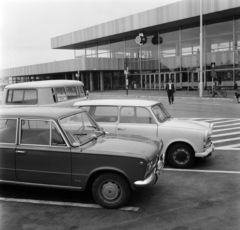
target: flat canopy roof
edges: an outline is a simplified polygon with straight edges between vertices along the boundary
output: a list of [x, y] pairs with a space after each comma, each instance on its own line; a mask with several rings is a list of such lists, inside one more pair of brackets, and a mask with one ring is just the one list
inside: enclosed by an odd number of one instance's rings
[[[70, 33], [51, 38], [51, 48], [56, 49], [77, 49], [82, 48], [85, 46], [92, 46], [102, 42], [112, 41], [126, 37], [135, 37], [139, 34], [137, 33], [144, 32], [147, 36], [150, 31], [170, 31], [182, 27], [197, 24], [199, 25], [200, 21], [200, 0], [184, 0], [167, 5], [143, 12], [108, 22], [97, 25]], [[240, 9], [240, 0], [202, 0], [203, 4], [203, 21], [209, 20], [222, 19], [228, 17], [233, 18], [234, 15], [239, 15]]]

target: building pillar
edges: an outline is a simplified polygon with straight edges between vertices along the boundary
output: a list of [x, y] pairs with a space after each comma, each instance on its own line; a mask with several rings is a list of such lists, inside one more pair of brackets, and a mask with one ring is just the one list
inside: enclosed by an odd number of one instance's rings
[[67, 74], [65, 74], [65, 79], [67, 79]]
[[75, 80], [75, 75], [76, 74], [72, 73], [72, 80]]
[[80, 80], [84, 85], [83, 73], [82, 71], [80, 74]]
[[90, 92], [94, 91], [94, 87], [93, 78], [93, 72], [91, 72], [89, 73], [90, 81]]
[[100, 91], [104, 91], [104, 80], [103, 73], [101, 70], [100, 75]]

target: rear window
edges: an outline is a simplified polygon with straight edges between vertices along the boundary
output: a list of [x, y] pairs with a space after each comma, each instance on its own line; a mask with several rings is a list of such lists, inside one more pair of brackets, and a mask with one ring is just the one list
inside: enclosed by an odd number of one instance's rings
[[59, 102], [65, 101], [78, 98], [81, 97], [85, 97], [85, 93], [83, 87], [81, 86], [68, 86], [66, 87], [61, 87], [52, 89], [53, 91], [53, 97], [56, 98], [56, 101]]
[[37, 90], [35, 89], [18, 89], [14, 90], [8, 90], [6, 102], [6, 104], [20, 104], [29, 105], [33, 105], [37, 104], [38, 100], [37, 95]]

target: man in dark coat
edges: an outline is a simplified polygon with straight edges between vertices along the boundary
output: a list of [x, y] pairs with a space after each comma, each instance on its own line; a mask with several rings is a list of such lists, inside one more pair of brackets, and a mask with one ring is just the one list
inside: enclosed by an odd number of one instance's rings
[[167, 94], [168, 94], [169, 104], [173, 104], [174, 98], [175, 88], [174, 84], [173, 84], [171, 79], [169, 79], [169, 81], [166, 86]]

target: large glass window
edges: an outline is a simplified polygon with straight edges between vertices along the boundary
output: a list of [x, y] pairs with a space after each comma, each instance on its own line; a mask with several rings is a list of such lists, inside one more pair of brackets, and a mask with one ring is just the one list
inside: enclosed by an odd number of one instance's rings
[[240, 19], [236, 19], [235, 22], [235, 31], [240, 31]]
[[208, 54], [206, 55], [207, 69], [211, 69], [211, 63], [214, 62], [216, 66], [214, 67], [217, 69], [233, 68], [233, 52], [219, 52], [221, 53], [216, 53]]
[[86, 48], [86, 56], [91, 57], [97, 57], [97, 46], [92, 47]]
[[233, 35], [231, 34], [227, 35], [220, 35], [212, 37], [207, 37], [206, 40], [206, 51], [207, 53], [214, 52], [228, 51], [233, 49]]
[[196, 40], [191, 40], [183, 41], [182, 44], [182, 54], [183, 56], [186, 55], [200, 54], [200, 40], [198, 39], [194, 39]]
[[174, 41], [179, 41], [179, 32], [177, 29], [177, 31], [166, 33], [160, 34], [161, 39], [162, 37], [163, 43], [163, 44], [168, 43], [170, 43]]
[[76, 57], [86, 56], [85, 55], [85, 48], [80, 48], [82, 49], [75, 49], [75, 53]]
[[231, 33], [233, 32], [233, 21], [231, 20], [232, 21], [227, 21], [218, 23], [210, 24], [210, 23], [205, 26], [206, 36], [216, 35], [220, 34]]
[[200, 36], [200, 27], [193, 27], [195, 28], [182, 29], [181, 32], [181, 40], [183, 40], [197, 38]]
[[179, 44], [178, 42], [176, 43], [172, 43], [162, 44], [160, 47], [160, 53], [162, 57], [166, 57], [179, 56]]
[[124, 41], [117, 41], [115, 42], [111, 42], [111, 46], [110, 44], [111, 50], [110, 49], [111, 54], [111, 57], [114, 58], [123, 58], [125, 57], [124, 50]]
[[98, 44], [98, 57], [102, 57], [109, 58], [110, 56], [110, 44]]
[[235, 67], [240, 67], [240, 33], [236, 33], [235, 36], [235, 48], [234, 52], [235, 62]]
[[140, 47], [137, 43], [136, 45], [135, 39], [134, 37], [134, 39], [130, 39], [126, 41], [126, 58], [130, 58], [139, 59], [140, 51]]

